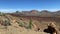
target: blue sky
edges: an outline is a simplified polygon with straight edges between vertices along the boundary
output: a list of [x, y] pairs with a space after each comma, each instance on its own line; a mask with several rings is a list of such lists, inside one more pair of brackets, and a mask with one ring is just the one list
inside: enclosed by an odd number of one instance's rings
[[21, 11], [24, 10], [35, 10], [33, 9], [40, 10], [47, 10], [52, 11], [56, 11], [60, 9], [60, 0], [0, 0], [0, 11], [1, 11], [5, 12], [3, 11], [7, 12], [13, 12], [17, 10]]

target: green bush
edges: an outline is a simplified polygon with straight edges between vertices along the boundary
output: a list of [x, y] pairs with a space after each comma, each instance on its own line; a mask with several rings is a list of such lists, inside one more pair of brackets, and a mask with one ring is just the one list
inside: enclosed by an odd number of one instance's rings
[[25, 25], [23, 23], [19, 23], [19, 26], [23, 27]]
[[19, 25], [19, 26], [23, 27], [24, 25], [24, 23], [22, 22], [17, 21], [17, 22]]
[[32, 20], [31, 18], [28, 26], [28, 29], [32, 29], [32, 24], [33, 26], [32, 21]]
[[20, 25], [19, 26], [27, 28], [27, 26], [28, 28], [27, 23], [23, 22], [18, 22], [18, 21], [16, 22]]
[[0, 12], [0, 16], [5, 15], [3, 12]]
[[9, 20], [5, 20], [3, 24], [5, 26], [10, 26], [11, 24]]
[[11, 24], [9, 20], [4, 20], [2, 24], [1, 25], [5, 26], [5, 28], [6, 30], [8, 25], [9, 27]]
[[29, 24], [28, 24], [24, 22], [20, 22], [18, 21], [16, 22], [20, 25], [18, 26], [24, 27], [28, 29], [32, 29], [32, 24], [33, 26], [32, 21], [32, 19], [30, 19]]

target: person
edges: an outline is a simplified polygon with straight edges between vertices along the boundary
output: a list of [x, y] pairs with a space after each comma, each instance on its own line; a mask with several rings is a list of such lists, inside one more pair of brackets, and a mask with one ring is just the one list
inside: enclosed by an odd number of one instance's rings
[[48, 28], [43, 31], [51, 34], [57, 34], [56, 27], [57, 26], [53, 23], [49, 23], [51, 24], [48, 24]]

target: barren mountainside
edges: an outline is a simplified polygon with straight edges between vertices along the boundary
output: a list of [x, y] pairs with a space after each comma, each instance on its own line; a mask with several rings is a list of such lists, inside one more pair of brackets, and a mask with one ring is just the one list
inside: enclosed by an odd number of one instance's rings
[[29, 11], [23, 11], [21, 12], [17, 11], [14, 13], [11, 14], [18, 14], [24, 16], [35, 16], [46, 17], [59, 17], [60, 15], [60, 10], [55, 12], [52, 12], [45, 10], [40, 11], [36, 10], [33, 10]]
[[[23, 12], [19, 12], [19, 11], [17, 11], [13, 13], [5, 13], [5, 14], [2, 14], [0, 15], [0, 33], [2, 33], [2, 34], [28, 34], [32, 32], [32, 34], [45, 34], [45, 32], [43, 32], [45, 28], [47, 28], [47, 24], [49, 24], [49, 23], [55, 23], [57, 25], [57, 28], [60, 28], [60, 14], [59, 14], [59, 11], [56, 12], [49, 12], [45, 10], [40, 12], [36, 10], [32, 10], [32, 11], [23, 11]], [[39, 31], [38, 30], [39, 30]], [[37, 32], [38, 31], [38, 32]], [[3, 32], [4, 32], [4, 33]], [[13, 33], [14, 32], [14, 33]], [[28, 32], [28, 33], [27, 33]], [[46, 34], [47, 34], [47, 33]]]

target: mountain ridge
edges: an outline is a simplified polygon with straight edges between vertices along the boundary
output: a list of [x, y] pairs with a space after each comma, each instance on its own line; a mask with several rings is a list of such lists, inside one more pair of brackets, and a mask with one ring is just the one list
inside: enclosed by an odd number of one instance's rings
[[9, 13], [9, 14], [13, 14], [23, 16], [35, 16], [46, 17], [60, 17], [60, 10], [55, 12], [51, 12], [46, 10], [43, 10], [39, 12], [38, 10], [32, 10], [30, 11], [23, 11], [21, 12], [17, 11], [13, 13]]

